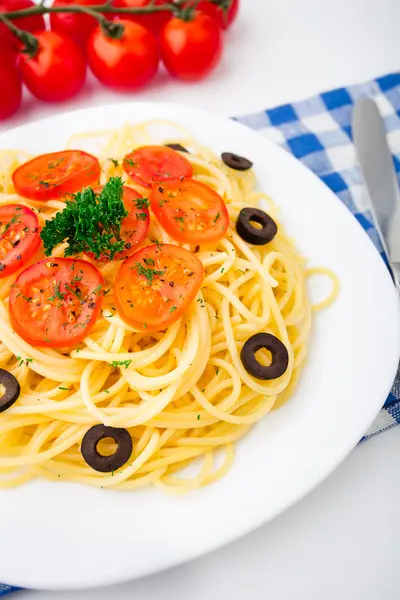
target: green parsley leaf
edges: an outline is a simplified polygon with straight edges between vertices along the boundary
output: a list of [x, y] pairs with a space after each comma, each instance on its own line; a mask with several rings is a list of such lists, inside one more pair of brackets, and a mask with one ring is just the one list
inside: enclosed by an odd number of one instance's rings
[[132, 361], [130, 360], [126, 360], [124, 361], [112, 361], [114, 362], [110, 363], [110, 366], [114, 367], [125, 366], [126, 370], [129, 367]]
[[148, 208], [150, 203], [149, 202], [148, 198], [144, 197], [142, 198], [140, 198], [136, 199], [135, 203], [138, 209], [143, 210], [144, 208]]
[[112, 261], [116, 253], [122, 251], [124, 247], [124, 240], [121, 240], [120, 231], [122, 222], [128, 214], [122, 201], [123, 187], [123, 180], [119, 177], [111, 177], [100, 193], [95, 193], [92, 188], [88, 187], [73, 195], [73, 201], [66, 201], [65, 209], [57, 213], [53, 219], [47, 221], [41, 233], [46, 255], [50, 255], [55, 247], [66, 241], [68, 245], [63, 255], [71, 256], [83, 253], [93, 253], [97, 259], [104, 255]]
[[[162, 276], [165, 272], [165, 270], [163, 271], [150, 268], [146, 268], [139, 262], [137, 262], [135, 266], [131, 268], [138, 270], [137, 271], [138, 275], [143, 275], [147, 280], [149, 285], [151, 285], [155, 276]], [[153, 259], [144, 259], [148, 261]]]

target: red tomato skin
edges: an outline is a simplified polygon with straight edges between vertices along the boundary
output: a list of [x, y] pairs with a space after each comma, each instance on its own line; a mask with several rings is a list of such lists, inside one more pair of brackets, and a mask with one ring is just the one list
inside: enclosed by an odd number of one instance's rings
[[239, 8], [239, 0], [233, 0], [225, 18], [224, 12], [216, 5], [211, 2], [201, 0], [196, 9], [206, 14], [211, 18], [216, 21], [219, 26], [223, 29], [228, 29], [233, 23], [236, 19], [238, 14]]
[[[118, 18], [134, 22], [142, 26], [151, 31], [158, 36], [166, 24], [171, 18], [171, 13], [166, 11], [152, 14], [130, 14], [122, 13], [116, 16]], [[114, 0], [113, 5], [115, 7], [129, 8], [136, 7], [143, 7], [148, 5], [151, 0]], [[165, 4], [169, 0], [155, 0], [155, 5], [158, 6]]]
[[[14, 20], [14, 22], [19, 28], [32, 33], [40, 30], [45, 29], [45, 22], [42, 15], [33, 15], [35, 16], [24, 17]], [[20, 10], [33, 7], [36, 3], [31, 0], [0, 0], [0, 13]], [[0, 23], [0, 41], [4, 41], [6, 45], [11, 47], [16, 51], [18, 51], [20, 47], [20, 43], [18, 40], [3, 23]]]
[[[184, 181], [176, 180], [167, 181], [160, 186], [153, 185], [150, 195], [150, 206], [156, 218], [167, 233], [175, 240], [183, 244], [189, 244], [193, 245], [214, 243], [223, 238], [229, 225], [229, 214], [223, 198], [214, 190], [205, 184], [193, 179], [188, 179]], [[204, 210], [204, 216], [196, 208], [196, 204], [192, 205], [184, 195], [187, 193], [209, 205]], [[208, 227], [203, 230], [188, 228], [188, 222], [208, 220]], [[176, 199], [169, 199], [169, 194], [179, 191]]]
[[[142, 146], [125, 156], [123, 163], [123, 167], [125, 171], [135, 182], [144, 187], [151, 188], [154, 182], [161, 182], [180, 177], [191, 178], [193, 175], [193, 168], [190, 162], [183, 156], [174, 150], [163, 146]], [[160, 172], [165, 170], [167, 171], [174, 170], [173, 174], [167, 175]], [[129, 163], [130, 160], [137, 161], [137, 165], [132, 167]], [[153, 166], [153, 158], [156, 164]]]
[[[36, 253], [39, 248], [41, 243], [39, 227], [39, 220], [36, 213], [28, 207], [19, 204], [0, 205], [0, 221], [1, 225], [7, 225], [7, 230], [0, 235], [0, 248], [1, 252], [0, 265], [0, 278], [7, 277], [25, 266], [32, 258]], [[16, 246], [11, 240], [15, 240], [14, 234], [19, 235], [19, 242]], [[15, 224], [10, 224], [13, 218], [17, 217]], [[3, 256], [3, 250], [5, 244], [7, 248], [6, 252]]]
[[86, 65], [81, 51], [76, 44], [66, 37], [53, 31], [42, 31], [35, 34], [39, 41], [39, 49], [36, 55], [32, 58], [22, 53], [19, 54], [19, 63], [24, 83], [34, 96], [43, 101], [54, 102], [63, 101], [77, 94], [84, 85], [86, 76]]
[[87, 52], [89, 65], [94, 74], [104, 85], [124, 91], [129, 91], [143, 86], [155, 76], [159, 65], [159, 53], [157, 41], [153, 34], [140, 25], [126, 20], [120, 20], [125, 29], [121, 39], [112, 39], [105, 36], [99, 27], [93, 31], [88, 41]]
[[[59, 198], [68, 194], [72, 194], [79, 191], [84, 187], [97, 183], [100, 176], [100, 165], [97, 158], [85, 152], [77, 150], [66, 150], [37, 156], [20, 165], [12, 174], [12, 179], [16, 193], [26, 198], [34, 200], [44, 201]], [[51, 174], [52, 180], [45, 185], [40, 180], [41, 178], [48, 179], [49, 170], [47, 166], [49, 162], [57, 161], [61, 157], [72, 157], [74, 163], [80, 165], [81, 169], [71, 177], [65, 178], [62, 172], [55, 167], [51, 167]], [[43, 170], [43, 162], [46, 166]], [[31, 174], [36, 176], [32, 179]]]
[[[28, 267], [18, 275], [13, 286], [10, 291], [9, 302], [10, 318], [14, 331], [32, 346], [58, 348], [77, 344], [86, 337], [100, 315], [102, 306], [102, 289], [104, 285], [104, 278], [98, 269], [90, 263], [81, 259], [48, 257]], [[94, 286], [99, 288], [99, 293], [95, 299], [95, 306], [84, 322], [87, 328], [81, 327], [70, 329], [68, 339], [59, 334], [51, 339], [37, 334], [41, 326], [40, 319], [33, 319], [26, 307], [25, 300], [21, 295], [26, 285], [38, 279], [43, 274], [44, 266], [52, 263], [61, 264], [64, 271], [71, 268], [74, 263], [75, 271], [71, 272], [70, 278], [83, 268], [85, 274], [95, 281]], [[50, 319], [50, 326], [55, 330], [60, 323], [60, 313], [53, 307], [47, 314]], [[34, 335], [30, 335], [28, 331], [30, 327]], [[87, 314], [87, 302], [84, 309]], [[54, 317], [50, 314], [54, 311]], [[66, 320], [64, 314], [62, 320]], [[49, 299], [44, 297], [44, 301]]]
[[[158, 331], [166, 328], [180, 318], [190, 303], [195, 297], [204, 279], [205, 272], [202, 263], [195, 255], [181, 247], [169, 244], [163, 244], [159, 247], [155, 245], [146, 246], [136, 252], [121, 264], [114, 283], [114, 302], [120, 317], [128, 324], [141, 331]], [[126, 295], [131, 296], [129, 289], [131, 277], [137, 281], [141, 277], [135, 277], [135, 266], [142, 263], [143, 257], [153, 258], [151, 265], [157, 269], [164, 263], [175, 257], [178, 261], [185, 260], [187, 268], [191, 273], [193, 280], [189, 281], [189, 274], [185, 283], [181, 286], [181, 278], [178, 271], [173, 279], [169, 279], [166, 273], [157, 283], [157, 288], [154, 292], [153, 299], [150, 303], [150, 317], [146, 308], [146, 292], [153, 294], [152, 285], [145, 284], [140, 293], [141, 307], [138, 312], [135, 306], [131, 307]], [[151, 314], [152, 310], [159, 310], [161, 304], [163, 314], [156, 317]], [[166, 308], [165, 297], [172, 301]], [[132, 317], [137, 316], [140, 321]], [[143, 262], [146, 266], [150, 263]]]
[[[50, 13], [50, 21], [51, 29], [58, 33], [69, 37], [74, 42], [84, 51], [86, 51], [86, 44], [89, 37], [92, 32], [98, 25], [98, 21], [93, 17], [87, 14], [69, 13]], [[70, 6], [75, 4], [83, 6], [100, 5], [102, 2], [98, 0], [55, 0], [52, 6], [57, 7], [66, 6]]]
[[12, 63], [11, 59], [0, 62], [0, 81], [1, 85], [0, 104], [0, 120], [6, 119], [12, 116], [20, 107], [22, 99], [22, 85], [18, 71]]
[[221, 31], [217, 23], [208, 16], [202, 13], [196, 13], [192, 21], [186, 22], [176, 18], [169, 21], [163, 30], [160, 40], [162, 60], [170, 74], [182, 80], [189, 81], [195, 81], [204, 78], [218, 63], [222, 55], [222, 40]]

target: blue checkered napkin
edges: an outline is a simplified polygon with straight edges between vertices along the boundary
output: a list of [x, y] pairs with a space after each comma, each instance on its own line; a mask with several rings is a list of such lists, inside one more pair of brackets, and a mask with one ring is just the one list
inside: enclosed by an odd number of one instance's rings
[[[361, 96], [373, 96], [376, 100], [386, 123], [389, 142], [393, 152], [396, 171], [400, 180], [400, 73], [386, 76], [367, 83], [330, 91], [300, 102], [286, 105], [235, 119], [260, 132], [271, 140], [281, 145], [299, 159], [326, 183], [346, 205], [366, 231], [383, 256], [383, 249], [365, 202], [365, 188], [352, 141], [350, 124], [353, 103]], [[400, 371], [391, 392], [381, 412], [363, 439], [390, 428], [400, 423]], [[0, 597], [17, 589], [0, 582]]]
[[[392, 150], [394, 163], [400, 186], [400, 73], [393, 73], [369, 82], [333, 90], [293, 104], [288, 104], [261, 112], [241, 117], [236, 120], [256, 130], [269, 139], [285, 148], [322, 179], [348, 208], [366, 231], [385, 260], [383, 249], [369, 210], [366, 190], [351, 135], [351, 119], [354, 102], [362, 96], [372, 96], [377, 103], [386, 126], [388, 141]], [[400, 423], [400, 369], [389, 396], [377, 418], [365, 435], [363, 440]]]
[[10, 586], [9, 585], [0, 583], [0, 596], [2, 596], [14, 591], [18, 590], [20, 588], [17, 588]]

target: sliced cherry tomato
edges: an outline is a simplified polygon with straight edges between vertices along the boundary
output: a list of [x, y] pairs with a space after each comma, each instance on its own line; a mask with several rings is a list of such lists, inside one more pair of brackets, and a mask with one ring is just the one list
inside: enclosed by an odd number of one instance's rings
[[8, 276], [20, 269], [29, 261], [39, 248], [41, 242], [39, 228], [39, 221], [36, 213], [26, 206], [18, 204], [0, 205], [0, 278]]
[[162, 226], [169, 235], [181, 243], [198, 244], [206, 244], [223, 238], [229, 224], [229, 216], [225, 203], [219, 194], [206, 185], [192, 179], [181, 180], [166, 182], [160, 185], [154, 185], [150, 195], [150, 205], [152, 210]]
[[[93, 30], [97, 27], [98, 23], [97, 19], [89, 14], [81, 13], [57, 13], [50, 13], [50, 24], [52, 30], [70, 37], [73, 41], [85, 51], [86, 49], [86, 43]], [[54, 0], [52, 6], [57, 7], [79, 5], [89, 7], [93, 5], [98, 6], [102, 4], [101, 0]]]
[[239, 8], [239, 0], [232, 0], [230, 6], [226, 12], [222, 7], [207, 0], [201, 0], [195, 9], [206, 14], [218, 23], [221, 28], [226, 29], [234, 22], [237, 17], [238, 12]]
[[[45, 29], [45, 22], [42, 15], [33, 15], [12, 20], [14, 23], [20, 29], [33, 33], [37, 31]], [[31, 0], [0, 0], [0, 12], [8, 12], [31, 8], [35, 6], [35, 2]], [[3, 23], [0, 23], [0, 41], [4, 41], [8, 46], [13, 48], [16, 52], [20, 48], [21, 44], [17, 38]]]
[[[137, 23], [156, 34], [159, 35], [162, 29], [171, 17], [171, 13], [167, 11], [145, 14], [134, 14], [122, 13], [116, 16], [122, 19], [129, 20]], [[126, 8], [139, 8], [147, 6], [150, 4], [151, 0], [114, 0], [112, 6]], [[154, 5], [159, 6], [167, 3], [169, 0], [155, 0]]]
[[9, 307], [13, 328], [24, 340], [34, 346], [55, 348], [75, 345], [85, 338], [100, 315], [103, 292], [103, 278], [99, 270], [89, 262], [79, 259], [49, 257], [25, 269], [17, 278], [10, 291]]
[[161, 182], [182, 177], [192, 177], [193, 173], [193, 169], [191, 163], [179, 153], [172, 149], [164, 146], [144, 146], [137, 149], [125, 156], [123, 163], [123, 167], [126, 173], [135, 181], [142, 186], [150, 188], [153, 182]]
[[[135, 190], [127, 186], [123, 186], [123, 199], [125, 208], [129, 213], [127, 217], [122, 221], [120, 232], [120, 237], [125, 243], [125, 248], [123, 251], [116, 253], [113, 260], [117, 260], [124, 259], [133, 254], [146, 238], [150, 223], [150, 217], [148, 207], [148, 200], [144, 198]], [[110, 260], [110, 256], [102, 255], [98, 260], [101, 262], [106, 262]], [[96, 193], [100, 193], [104, 186], [100, 186], [93, 189]], [[95, 254], [88, 253], [89, 258], [95, 258]]]
[[117, 38], [108, 37], [99, 26], [93, 31], [88, 41], [87, 54], [89, 65], [96, 77], [105, 85], [124, 91], [138, 88], [149, 82], [156, 74], [159, 64], [159, 50], [157, 40], [152, 32], [138, 24], [127, 20], [121, 20], [120, 23], [124, 29], [123, 34]]
[[216, 22], [207, 15], [202, 13], [196, 13], [191, 21], [186, 21], [176, 18], [171, 19], [163, 29], [160, 40], [161, 44], [161, 55], [167, 69], [173, 76], [183, 80], [194, 81], [205, 77], [217, 64], [222, 54], [222, 37], [220, 28]]
[[100, 166], [97, 158], [82, 151], [76, 150], [65, 150], [38, 156], [23, 164], [14, 171], [12, 178], [16, 192], [22, 196], [34, 200], [50, 200], [67, 194], [71, 194], [79, 191], [84, 187], [88, 186], [98, 181], [100, 174]]
[[139, 330], [161, 330], [175, 322], [184, 312], [195, 297], [200, 287], [204, 277], [204, 268], [199, 259], [189, 251], [174, 245], [161, 244], [144, 247], [123, 262], [117, 274], [114, 287], [114, 300], [119, 314], [124, 321]]
[[33, 95], [43, 101], [56, 102], [65, 100], [76, 94], [83, 87], [86, 76], [86, 64], [82, 52], [78, 46], [66, 36], [52, 31], [40, 31], [35, 35], [39, 43], [38, 52], [32, 57], [22, 52], [19, 55], [19, 65], [24, 83]]

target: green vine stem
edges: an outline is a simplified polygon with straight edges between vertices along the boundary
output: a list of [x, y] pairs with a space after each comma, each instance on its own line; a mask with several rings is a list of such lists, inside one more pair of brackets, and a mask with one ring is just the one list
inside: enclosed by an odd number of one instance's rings
[[[105, 35], [118, 40], [124, 32], [123, 24], [106, 19], [105, 14], [116, 14], [120, 15], [129, 14], [150, 14], [162, 12], [170, 12], [175, 16], [184, 20], [191, 20], [200, 0], [177, 0], [159, 5], [154, 4], [154, 0], [144, 7], [112, 7], [112, 0], [108, 0], [104, 4], [94, 5], [89, 7], [81, 5], [51, 6], [47, 7], [43, 3], [24, 9], [0, 13], [0, 20], [23, 44], [22, 51], [34, 57], [38, 50], [38, 40], [34, 35], [20, 29], [12, 21], [24, 17], [57, 13], [81, 13], [90, 15], [97, 19]], [[216, 5], [226, 12], [230, 7], [232, 0], [205, 0]]]
[[[29, 8], [6, 12], [0, 14], [0, 20], [11, 19], [15, 19], [37, 15], [42, 15], [54, 13], [80, 13], [127, 14], [151, 14], [161, 12], [171, 12], [176, 16], [180, 17], [182, 12], [189, 10], [194, 11], [199, 0], [175, 0], [174, 2], [170, 2], [160, 5], [151, 4], [141, 7], [113, 7], [109, 1], [103, 4], [95, 5], [89, 7], [81, 5], [51, 6], [47, 7], [42, 4], [37, 5]], [[233, 0], [206, 0], [206, 1], [218, 6], [223, 10], [228, 10]]]

